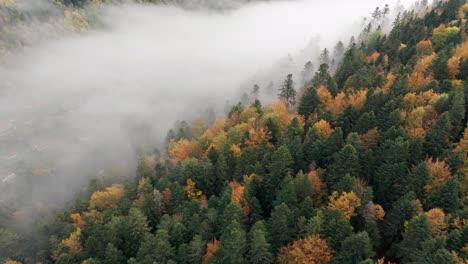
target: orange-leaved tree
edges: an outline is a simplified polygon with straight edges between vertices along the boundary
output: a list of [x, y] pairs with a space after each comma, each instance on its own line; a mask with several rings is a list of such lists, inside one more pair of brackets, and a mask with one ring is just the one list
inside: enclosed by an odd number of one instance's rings
[[361, 203], [361, 199], [352, 191], [350, 192], [344, 192], [340, 195], [338, 195], [338, 192], [333, 192], [331, 196], [330, 197], [330, 202], [327, 208], [331, 211], [336, 210], [345, 218], [349, 220], [354, 214], [357, 207], [359, 207]]
[[208, 242], [206, 248], [206, 252], [204, 256], [202, 258], [202, 263], [205, 264], [209, 264], [215, 252], [219, 249], [220, 245], [220, 241], [215, 239], [212, 241]]
[[325, 240], [321, 239], [319, 235], [312, 235], [295, 241], [290, 245], [280, 248], [279, 253], [277, 257], [277, 262], [281, 264], [317, 264], [326, 263], [330, 261], [333, 253], [333, 251], [329, 246]]

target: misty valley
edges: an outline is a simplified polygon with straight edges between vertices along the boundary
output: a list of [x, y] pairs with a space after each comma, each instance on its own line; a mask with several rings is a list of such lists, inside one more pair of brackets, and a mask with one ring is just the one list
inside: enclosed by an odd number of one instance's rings
[[0, 263], [5, 264], [212, 264], [342, 264], [468, 264], [468, 5], [467, 0], [326, 0], [0, 0]]

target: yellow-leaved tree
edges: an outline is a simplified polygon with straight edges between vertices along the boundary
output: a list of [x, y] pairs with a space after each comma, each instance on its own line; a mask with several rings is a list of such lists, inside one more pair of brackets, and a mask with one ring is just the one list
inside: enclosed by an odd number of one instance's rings
[[61, 241], [61, 246], [66, 248], [70, 254], [77, 254], [81, 252], [82, 250], [81, 241], [80, 243], [81, 230], [82, 229], [78, 228], [73, 233], [72, 232], [68, 238]]
[[277, 262], [280, 264], [317, 264], [326, 263], [330, 261], [333, 254], [333, 250], [329, 246], [325, 240], [321, 239], [319, 235], [312, 235], [295, 241], [289, 245], [279, 249], [279, 253], [277, 257]]
[[446, 216], [443, 210], [439, 208], [434, 208], [429, 210], [426, 214], [428, 216], [429, 224], [430, 222], [431, 233], [433, 237], [437, 237], [443, 235], [446, 231], [448, 227], [448, 222], [446, 218]]
[[456, 76], [460, 73], [460, 61], [462, 58], [467, 59], [468, 57], [468, 40], [465, 40], [465, 41], [456, 47], [453, 57], [450, 58], [447, 63], [449, 73], [451, 78], [455, 80]]
[[343, 217], [349, 220], [355, 213], [356, 208], [360, 206], [361, 202], [361, 200], [353, 191], [349, 192], [343, 192], [340, 196], [335, 190], [330, 197], [330, 202], [327, 208], [331, 211], [335, 210], [339, 212]]
[[448, 181], [451, 176], [450, 169], [447, 164], [443, 161], [438, 161], [440, 160], [433, 161], [429, 159], [428, 158], [425, 162], [428, 168], [429, 176], [428, 181], [424, 188], [426, 194], [426, 198], [429, 198], [433, 192], [433, 191], [436, 187], [441, 186], [446, 182]]
[[190, 141], [184, 138], [176, 142], [172, 142], [170, 143], [168, 148], [170, 157], [172, 158], [174, 162], [181, 161], [187, 158], [192, 157], [198, 157], [200, 156], [202, 151], [201, 147], [200, 142], [196, 141]]
[[203, 197], [203, 192], [199, 190], [196, 189], [196, 185], [194, 181], [190, 178], [188, 178], [186, 182], [185, 191], [188, 199], [190, 200], [195, 199], [199, 199]]
[[328, 138], [333, 131], [328, 121], [324, 120], [320, 120], [313, 125], [313, 127], [317, 129], [319, 135], [322, 140]]
[[80, 214], [81, 213], [72, 213], [70, 216], [73, 222], [73, 224], [76, 228], [80, 228], [80, 229], [84, 227], [86, 223], [86, 222]]
[[102, 191], [98, 191], [94, 192], [91, 196], [90, 203], [90, 209], [105, 209], [112, 205], [117, 204], [123, 196], [124, 194], [124, 189], [123, 185], [119, 184], [115, 184]]

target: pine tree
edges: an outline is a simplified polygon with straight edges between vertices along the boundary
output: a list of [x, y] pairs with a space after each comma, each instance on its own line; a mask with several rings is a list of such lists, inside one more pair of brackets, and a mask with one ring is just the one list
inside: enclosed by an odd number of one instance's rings
[[338, 252], [340, 250], [342, 241], [353, 234], [353, 228], [347, 219], [343, 218], [338, 211], [332, 211], [327, 217], [323, 226], [322, 232], [321, 234], [328, 239], [329, 244], [334, 250]]
[[169, 241], [170, 237], [168, 231], [163, 229], [159, 229], [155, 235], [147, 234], [144, 239], [138, 252], [137, 257], [138, 262], [142, 264], [151, 264], [155, 262], [160, 263], [166, 263], [175, 257], [175, 250], [172, 246]]
[[280, 93], [278, 94], [279, 98], [284, 100], [286, 101], [288, 106], [294, 106], [296, 102], [296, 91], [294, 87], [294, 82], [292, 78], [292, 74], [288, 74], [285, 80], [280, 88]]
[[248, 262], [244, 257], [247, 249], [246, 245], [247, 241], [245, 232], [242, 227], [237, 220], [233, 220], [225, 229], [222, 234], [220, 239], [221, 245], [218, 251], [216, 251], [212, 260], [210, 263], [217, 264], [225, 263], [238, 264], [243, 264]]
[[170, 230], [169, 235], [170, 239], [169, 240], [171, 244], [172, 245], [177, 248], [179, 246], [187, 242], [186, 239], [188, 234], [187, 233], [187, 228], [182, 223], [178, 222], [174, 224]]
[[429, 208], [442, 208], [445, 212], [450, 213], [454, 213], [458, 210], [460, 205], [459, 198], [459, 182], [455, 179], [451, 179], [441, 186], [438, 186], [437, 188], [431, 196], [429, 200]]
[[298, 120], [295, 116], [286, 128], [284, 139], [284, 144], [286, 144], [292, 157], [294, 162], [293, 171], [297, 172], [305, 167], [303, 149], [302, 143], [303, 133], [303, 129]]
[[449, 94], [448, 105], [449, 103], [449, 108], [448, 112], [450, 117], [450, 121], [452, 122], [452, 132], [451, 134], [453, 138], [459, 137], [460, 133], [464, 127], [463, 121], [465, 117], [465, 98], [464, 94], [462, 90], [455, 90]]
[[299, 114], [304, 116], [305, 119], [309, 119], [307, 118], [315, 111], [317, 107], [320, 103], [320, 99], [315, 88], [311, 87], [306, 90], [301, 98], [300, 103], [298, 107], [298, 112]]
[[313, 88], [318, 88], [321, 86], [325, 86], [328, 90], [335, 97], [338, 92], [338, 88], [336, 83], [329, 73], [329, 65], [327, 64], [321, 64], [318, 71], [315, 74], [311, 82]]
[[399, 245], [399, 249], [398, 256], [403, 258], [403, 263], [425, 263], [420, 261], [424, 260], [424, 253], [420, 251], [422, 251], [422, 243], [430, 238], [430, 229], [429, 222], [427, 216], [423, 214], [423, 215], [409, 221], [407, 228], [404, 235], [404, 239], [402, 241]]
[[231, 201], [225, 208], [223, 213], [221, 229], [224, 230], [230, 224], [234, 221], [241, 222], [242, 218], [242, 210], [240, 206], [236, 203]]
[[404, 184], [407, 177], [407, 167], [404, 163], [400, 162], [401, 163], [383, 164], [378, 167], [375, 175], [374, 182], [374, 186], [376, 201], [381, 204], [385, 207], [389, 207], [392, 203], [404, 194], [406, 190]]
[[358, 114], [355, 109], [352, 105], [348, 105], [344, 110], [342, 114], [339, 116], [337, 121], [338, 125], [343, 131], [345, 135], [349, 133], [353, 130], [354, 125], [355, 125], [358, 118], [359, 118]]
[[296, 195], [301, 201], [312, 195], [312, 192], [311, 183], [307, 174], [305, 174], [301, 171], [297, 173], [293, 181]]
[[333, 130], [333, 131], [330, 135], [324, 142], [320, 150], [320, 154], [321, 156], [320, 158], [316, 160], [319, 167], [326, 167], [330, 165], [334, 159], [335, 153], [342, 149], [344, 146], [343, 131], [338, 127]]
[[121, 251], [116, 248], [113, 244], [109, 243], [106, 248], [104, 258], [101, 263], [104, 264], [125, 264], [126, 262], [126, 260]]
[[335, 255], [334, 260], [335, 263], [349, 264], [360, 263], [365, 260], [369, 258], [373, 257], [374, 253], [372, 249], [372, 244], [368, 235], [365, 231], [350, 236], [343, 240], [341, 244], [341, 248], [339, 252]]
[[277, 192], [277, 196], [275, 200], [274, 205], [277, 206], [283, 204], [283, 203], [287, 205], [288, 207], [293, 208], [297, 205], [298, 201], [297, 202], [297, 197], [295, 191], [295, 187], [292, 176], [287, 176], [283, 181], [281, 185], [281, 189]]
[[361, 134], [365, 133], [369, 130], [377, 126], [378, 122], [373, 111], [369, 112], [367, 112], [362, 114], [357, 120], [353, 127], [353, 130]]
[[271, 247], [266, 238], [268, 237], [265, 225], [263, 221], [257, 221], [252, 227], [249, 233], [248, 256], [248, 262], [254, 264], [265, 264], [274, 263], [274, 257], [270, 250]]
[[382, 234], [385, 242], [387, 246], [391, 245], [394, 242], [399, 242], [401, 238], [401, 234], [403, 230], [405, 222], [413, 218], [417, 214], [421, 213], [422, 209], [421, 205], [414, 192], [410, 192], [405, 195], [401, 197], [393, 203], [386, 216], [385, 221], [382, 227]]
[[140, 210], [136, 208], [132, 208], [127, 216], [123, 217], [113, 217], [111, 221], [107, 225], [109, 231], [113, 236], [114, 246], [118, 249], [122, 251], [125, 257], [129, 258], [135, 256], [138, 250], [140, 244], [143, 239], [149, 232], [148, 223], [147, 219]]
[[265, 122], [265, 126], [269, 134], [269, 141], [274, 145], [276, 145], [278, 142], [280, 137], [280, 133], [279, 128], [275, 121], [271, 118], [267, 118]]
[[195, 235], [189, 244], [188, 249], [188, 253], [187, 258], [189, 263], [194, 264], [201, 264], [202, 258], [204, 254], [206, 245], [206, 244], [205, 240], [204, 242], [201, 235]]
[[320, 64], [325, 64], [329, 65], [330, 63], [330, 58], [328, 49], [325, 48], [320, 55], [320, 59], [319, 57]]
[[423, 199], [424, 197], [424, 186], [426, 185], [429, 178], [429, 173], [428, 169], [427, 164], [426, 162], [421, 162], [421, 163], [414, 167], [412, 169], [404, 181], [403, 185], [402, 183], [402, 187], [405, 191], [403, 192], [410, 192], [410, 191], [414, 192], [419, 199]]
[[361, 171], [360, 164], [358, 154], [355, 148], [351, 145], [347, 143], [336, 155], [335, 161], [333, 162], [329, 168], [330, 172], [327, 175], [326, 179], [328, 186], [334, 186], [340, 179], [342, 177], [346, 174], [356, 177], [360, 175], [360, 169]]
[[256, 100], [257, 97], [258, 99], [259, 93], [260, 88], [258, 84], [254, 84], [252, 91], [252, 94]]
[[264, 187], [267, 191], [266, 200], [268, 204], [275, 200], [276, 193], [279, 189], [280, 185], [283, 180], [290, 172], [290, 167], [292, 166], [293, 162], [292, 158], [287, 147], [288, 146], [283, 145], [274, 152], [271, 158], [271, 161], [268, 166], [268, 170], [269, 172], [267, 176], [264, 180]]
[[302, 82], [302, 86], [307, 86], [307, 85], [310, 80], [312, 76], [313, 70], [314, 72], [314, 67], [312, 63], [309, 60], [304, 66], [304, 68], [302, 72], [301, 73]]
[[449, 149], [450, 145], [450, 139], [449, 141], [451, 130], [451, 125], [450, 118], [448, 113], [443, 113], [439, 118], [434, 125], [431, 126], [426, 136], [426, 151], [434, 158], [440, 157]]
[[286, 204], [282, 204], [275, 207], [272, 212], [270, 217], [268, 220], [268, 226], [269, 240], [272, 246], [272, 251], [274, 252], [280, 247], [284, 245], [291, 240], [292, 236], [293, 228], [293, 214], [290, 209]]

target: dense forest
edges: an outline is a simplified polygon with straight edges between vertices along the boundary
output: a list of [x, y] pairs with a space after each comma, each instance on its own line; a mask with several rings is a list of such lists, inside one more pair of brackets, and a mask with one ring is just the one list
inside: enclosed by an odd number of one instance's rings
[[[7, 263], [111, 264], [220, 263], [348, 263], [362, 264], [381, 263], [468, 263], [468, 127], [468, 4], [463, 0], [448, 0], [429, 5], [424, 1], [417, 10], [401, 13], [393, 23], [393, 29], [387, 34], [369, 24], [358, 40], [352, 39], [343, 50], [342, 60], [331, 70], [326, 50], [318, 70], [304, 86], [294, 82], [292, 75], [285, 76], [275, 103], [262, 103], [258, 94], [263, 87], [255, 85], [242, 103], [234, 104], [223, 119], [181, 121], [167, 134], [167, 149], [141, 154], [135, 178], [93, 180], [82, 196], [52, 219], [35, 223], [41, 232], [33, 237], [23, 237], [6, 228], [0, 228], [0, 261]], [[385, 10], [375, 9], [374, 18], [382, 16]]]

